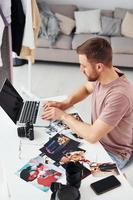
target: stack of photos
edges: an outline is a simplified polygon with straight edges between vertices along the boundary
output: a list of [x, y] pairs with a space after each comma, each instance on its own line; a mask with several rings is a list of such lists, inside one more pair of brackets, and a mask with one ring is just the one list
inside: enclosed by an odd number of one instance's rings
[[[85, 155], [86, 151], [78, 147], [82, 143], [77, 140], [77, 135], [71, 131], [71, 129], [62, 121], [57, 120], [51, 122], [47, 129], [51, 134], [52, 132], [53, 137], [49, 139], [49, 141], [41, 148], [37, 150], [39, 155], [37, 157], [30, 159], [31, 160], [20, 169], [16, 172], [17, 176], [18, 176], [25, 181], [30, 183], [44, 192], [48, 191], [53, 181], [54, 182], [55, 182], [64, 175], [65, 171], [64, 170], [69, 162], [74, 162], [78, 163], [79, 168], [82, 170], [82, 180], [86, 177], [91, 174], [94, 176], [119, 175], [119, 172], [115, 163], [99, 163], [93, 162], [87, 159]], [[72, 113], [71, 115], [80, 121], [84, 121], [81, 118], [78, 113]], [[70, 137], [70, 135], [75, 137], [72, 139], [73, 137]]]
[[71, 150], [77, 149], [77, 148], [79, 144], [80, 143], [76, 141], [71, 139], [68, 137], [62, 134], [58, 134], [58, 133], [48, 141], [40, 150], [41, 152], [46, 154], [47, 156], [56, 161], [59, 161], [63, 155], [67, 152]]
[[37, 188], [38, 188], [44, 192], [47, 192], [49, 189], [52, 183], [52, 182], [56, 182], [62, 175], [63, 174], [59, 171], [54, 169], [52, 165], [52, 167], [48, 165], [42, 163], [36, 162], [30, 162], [25, 165], [19, 170], [16, 172], [17, 176], [18, 176], [25, 181], [30, 183]]
[[80, 143], [62, 134], [57, 134], [53, 137], [40, 149], [41, 153], [40, 155], [34, 158], [30, 159], [31, 160], [15, 173], [19, 176], [22, 179], [27, 182], [29, 182], [37, 188], [38, 188], [43, 191], [46, 192], [48, 191], [52, 183], [52, 182], [56, 182], [59, 178], [63, 176], [65, 172], [64, 171], [68, 162], [72, 161], [73, 162], [78, 162], [79, 168], [81, 168], [82, 172], [82, 179], [91, 174], [90, 170], [86, 168], [83, 164], [85, 161], [85, 163], [90, 161], [85, 159], [85, 150], [78, 147]]
[[111, 162], [107, 163], [97, 163], [94, 162], [90, 163], [91, 174], [96, 177], [106, 176], [111, 175], [119, 175], [119, 172], [117, 167], [115, 163], [109, 163]]
[[73, 140], [66, 136], [62, 134], [57, 134], [49, 140], [40, 150], [42, 153], [42, 155], [46, 155], [51, 158], [51, 159], [55, 161], [54, 165], [60, 166], [60, 165], [64, 168], [66, 168], [67, 163], [70, 162], [78, 162], [80, 167], [82, 170], [83, 174], [82, 179], [89, 175], [91, 173], [90, 170], [83, 166], [84, 163], [89, 163], [90, 161], [85, 159], [85, 155], [84, 155], [86, 151], [84, 149], [78, 148], [78, 147], [80, 143], [74, 140]]
[[[67, 132], [71, 132], [71, 134], [77, 138], [78, 138], [78, 136], [70, 130], [70, 129], [63, 121], [59, 120], [54, 120], [56, 121], [51, 121], [49, 126], [47, 126], [47, 128], [46, 132], [50, 134], [58, 133], [62, 131], [62, 130]], [[71, 113], [70, 115], [72, 116], [79, 121], [83, 122], [83, 121], [79, 115], [78, 113]]]

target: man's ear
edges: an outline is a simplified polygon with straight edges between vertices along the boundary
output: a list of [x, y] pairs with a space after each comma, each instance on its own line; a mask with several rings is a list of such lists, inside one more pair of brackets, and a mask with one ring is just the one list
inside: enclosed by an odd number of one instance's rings
[[102, 72], [104, 68], [104, 67], [103, 63], [97, 63], [96, 66], [96, 68], [98, 72]]

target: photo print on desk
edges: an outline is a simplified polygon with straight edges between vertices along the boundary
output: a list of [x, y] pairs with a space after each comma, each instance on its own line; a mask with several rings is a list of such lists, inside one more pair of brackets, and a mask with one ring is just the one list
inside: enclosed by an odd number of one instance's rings
[[58, 133], [48, 141], [40, 150], [41, 152], [45, 154], [49, 157], [57, 162], [59, 162], [61, 158], [66, 152], [70, 152], [70, 151], [75, 149], [75, 151], [78, 147], [80, 143], [74, 140], [73, 140], [66, 136], [62, 134], [58, 134]]
[[30, 162], [25, 165], [19, 170], [16, 173], [17, 177], [18, 176], [25, 181], [28, 182], [37, 188], [43, 191], [43, 192], [47, 192], [49, 189], [52, 183], [57, 181], [62, 175], [63, 174], [59, 171], [52, 168], [50, 167], [52, 166], [41, 164], [43, 163], [38, 163], [36, 164], [32, 162], [30, 164]]
[[80, 148], [75, 148], [77, 149], [73, 150], [72, 149], [68, 151], [64, 154], [63, 155], [60, 160], [59, 162], [61, 166], [62, 165], [67, 164], [69, 162], [77, 162], [77, 161], [81, 163], [85, 162], [86, 161], [85, 157], [85, 153], [86, 151], [85, 150]]
[[[78, 148], [79, 143], [62, 134], [58, 134], [52, 138], [49, 142], [44, 145], [44, 147], [40, 149], [40, 150], [44, 153], [49, 157], [53, 160], [55, 161], [54, 165], [58, 166], [62, 166], [65, 169], [68, 162], [78, 162], [78, 164], [82, 171], [82, 179], [86, 177], [91, 174], [90, 170], [86, 168], [83, 164], [88, 162], [89, 164], [90, 162], [90, 161], [86, 159], [84, 154], [85, 154], [86, 151], [84, 149]], [[59, 144], [58, 146], [58, 142], [62, 142]], [[64, 145], [62, 146], [60, 146], [60, 145]]]
[[41, 163], [44, 165], [46, 164], [54, 166], [53, 165], [57, 166], [55, 165], [55, 161], [53, 160], [47, 156], [41, 153], [42, 154], [40, 154], [37, 156], [30, 159], [29, 162], [37, 165]]
[[[52, 134], [58, 133], [64, 130], [64, 131], [68, 131], [71, 132], [71, 133], [74, 137], [82, 139], [80, 138], [82, 137], [78, 137], [76, 133], [74, 133], [71, 131], [70, 130], [70, 129], [63, 121], [59, 120], [54, 120], [56, 121], [51, 121], [49, 126], [47, 126], [47, 130], [45, 131], [49, 134], [50, 134], [54, 133]], [[83, 122], [83, 121], [78, 113], [71, 113], [70, 115], [72, 116], [79, 121]]]
[[119, 172], [117, 167], [115, 163], [110, 163], [112, 162], [106, 163], [99, 163], [94, 162], [90, 163], [90, 169], [93, 176], [98, 177], [112, 175], [119, 175]]
[[91, 171], [84, 166], [83, 164], [88, 163], [90, 163], [90, 161], [85, 158], [85, 153], [86, 151], [84, 149], [78, 148], [76, 150], [72, 150], [68, 152], [63, 155], [59, 162], [62, 167], [66, 169], [66, 167], [69, 162], [73, 162], [77, 163], [79, 167], [82, 171], [82, 179], [83, 179], [92, 173], [91, 172]]

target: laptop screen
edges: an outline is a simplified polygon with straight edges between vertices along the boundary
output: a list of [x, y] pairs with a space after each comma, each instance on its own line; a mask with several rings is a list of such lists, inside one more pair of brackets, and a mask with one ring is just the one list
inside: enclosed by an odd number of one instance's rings
[[3, 86], [0, 92], [0, 105], [9, 116], [16, 125], [17, 120], [18, 122], [19, 117], [23, 104], [23, 100], [16, 90], [15, 89], [8, 79], [5, 80], [7, 81], [5, 81]]

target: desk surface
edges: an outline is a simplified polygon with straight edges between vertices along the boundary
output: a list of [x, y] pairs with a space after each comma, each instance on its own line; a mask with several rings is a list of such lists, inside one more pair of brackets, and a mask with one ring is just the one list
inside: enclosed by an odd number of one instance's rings
[[[26, 200], [30, 199], [35, 200], [40, 199], [38, 200], [50, 199], [51, 194], [50, 190], [46, 193], [34, 187], [30, 184], [28, 184], [24, 181], [15, 175], [15, 172], [23, 166], [28, 160], [28, 151], [27, 154], [27, 158], [19, 159], [19, 148], [20, 140], [17, 136], [17, 127], [10, 119], [0, 106], [0, 113], [1, 117], [0, 120], [0, 129], [1, 127], [0, 136], [0, 160], [2, 161], [4, 168], [5, 173], [6, 171], [6, 180], [8, 183], [8, 187], [7, 189], [11, 200]], [[121, 173], [117, 177], [120, 181], [123, 184], [119, 187], [113, 190], [103, 194], [99, 196], [94, 193], [90, 187], [91, 183], [99, 179], [90, 175], [83, 180], [80, 188], [81, 196], [81, 200], [118, 200], [118, 198], [126, 199], [128, 196], [128, 200], [133, 200], [133, 190], [132, 188]], [[100, 162], [109, 162], [112, 161], [100, 143], [91, 144], [85, 141], [84, 142], [82, 147], [87, 150], [87, 155], [89, 160]], [[44, 134], [44, 128], [35, 128], [35, 140], [31, 141], [24, 139], [26, 141], [30, 142], [31, 146], [44, 144], [48, 139], [49, 136], [46, 134]], [[0, 184], [3, 183], [1, 180]], [[5, 198], [6, 200], [9, 198]]]

